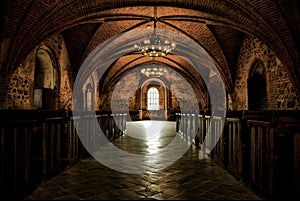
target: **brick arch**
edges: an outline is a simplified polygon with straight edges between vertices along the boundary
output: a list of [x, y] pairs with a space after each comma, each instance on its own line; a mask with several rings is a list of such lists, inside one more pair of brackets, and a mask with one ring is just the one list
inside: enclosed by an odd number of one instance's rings
[[[80, 0], [71, 2], [65, 1], [60, 1], [48, 3], [37, 1], [27, 4], [18, 5], [18, 2], [14, 3], [10, 2], [10, 7], [20, 11], [20, 24], [7, 30], [8, 33], [13, 33], [16, 39], [12, 42], [8, 58], [5, 64], [6, 68], [13, 66], [22, 61], [34, 46], [46, 38], [51, 34], [59, 32], [76, 24], [84, 23], [87, 20], [92, 20], [100, 16], [102, 11], [111, 9], [138, 6], [150, 6], [154, 5], [176, 7], [186, 8], [200, 11], [204, 13], [206, 20], [217, 19], [218, 23], [228, 26], [232, 26], [241, 31], [255, 35], [262, 40], [267, 42], [273, 49], [277, 51], [279, 57], [291, 71], [293, 78], [295, 78], [294, 68], [299, 62], [297, 52], [287, 24], [283, 18], [279, 18], [273, 19], [272, 14], [280, 14], [280, 10], [276, 4], [272, 4], [268, 7], [263, 7], [263, 17], [258, 12], [256, 2], [232, 2], [216, 1], [212, 4], [207, 1], [166, 0], [157, 2], [153, 0], [145, 1], [140, 1], [136, 0], [130, 1], [126, 0], [100, 1], [95, 2], [91, 1]], [[271, 22], [277, 26], [272, 26]], [[278, 30], [287, 30], [280, 32]]]

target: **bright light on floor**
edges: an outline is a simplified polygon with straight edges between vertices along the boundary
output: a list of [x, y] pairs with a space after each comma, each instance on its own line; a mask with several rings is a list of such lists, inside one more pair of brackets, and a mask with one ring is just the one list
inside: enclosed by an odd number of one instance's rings
[[141, 139], [150, 140], [158, 137], [160, 133], [164, 126], [165, 122], [163, 121], [146, 120], [144, 121], [135, 122], [133, 123], [127, 122], [127, 127], [129, 127], [131, 132], [127, 132], [127, 136], [128, 135], [134, 138]]

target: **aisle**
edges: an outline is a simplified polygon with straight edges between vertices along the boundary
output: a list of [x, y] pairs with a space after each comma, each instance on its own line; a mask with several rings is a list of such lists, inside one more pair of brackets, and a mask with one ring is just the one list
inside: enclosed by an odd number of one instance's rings
[[[122, 200], [129, 199], [133, 200], [148, 199], [167, 200], [165, 199], [180, 200], [185, 200], [189, 199], [198, 200], [208, 199], [237, 200], [245, 199], [254, 200], [259, 200], [259, 198], [247, 188], [209, 158], [198, 160], [198, 154], [199, 150], [194, 145], [190, 146], [186, 143], [188, 150], [176, 160], [171, 156], [178, 155], [184, 148], [178, 150], [172, 147], [179, 143], [182, 147], [183, 140], [176, 141], [175, 122], [155, 122], [155, 126], [148, 121], [134, 122], [127, 123], [127, 134], [114, 141], [114, 146], [126, 153], [138, 156], [137, 159], [142, 158], [142, 162], [138, 162], [131, 158], [119, 158], [114, 156], [106, 149], [102, 149], [99, 155], [99, 151], [95, 155], [96, 158], [101, 154], [105, 155], [108, 166], [103, 165], [94, 158], [90, 157], [67, 169], [59, 175], [37, 188], [33, 194], [27, 197], [26, 200], [47, 200], [51, 199], [62, 200], [70, 199], [71, 200], [87, 199], [92, 200], [110, 200], [115, 199]], [[129, 168], [132, 173], [120, 172], [117, 168]], [[163, 168], [168, 162], [173, 164]], [[134, 173], [134, 171], [141, 171], [141, 173]], [[169, 148], [172, 141], [174, 145]], [[152, 129], [157, 127], [157, 132]], [[173, 152], [168, 153], [169, 149]], [[133, 162], [137, 162], [136, 166]]]

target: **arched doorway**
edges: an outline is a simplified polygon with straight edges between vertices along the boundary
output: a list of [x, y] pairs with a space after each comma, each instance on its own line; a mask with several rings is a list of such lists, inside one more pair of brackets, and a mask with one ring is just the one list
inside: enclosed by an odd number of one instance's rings
[[262, 110], [267, 109], [267, 89], [266, 76], [265, 69], [263, 64], [260, 60], [256, 60], [252, 65], [251, 68], [248, 81], [248, 109], [251, 110]]
[[54, 110], [58, 109], [58, 102], [59, 104], [58, 97], [58, 74], [56, 66], [53, 59], [52, 60], [51, 51], [46, 47], [42, 47], [37, 51], [36, 58], [36, 63], [34, 81], [34, 106], [40, 109], [50, 109]]

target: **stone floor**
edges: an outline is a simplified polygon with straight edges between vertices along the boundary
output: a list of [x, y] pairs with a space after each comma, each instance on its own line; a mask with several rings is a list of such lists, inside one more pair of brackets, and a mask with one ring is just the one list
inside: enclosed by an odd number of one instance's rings
[[121, 200], [141, 200], [145, 199], [160, 200], [258, 200], [262, 199], [248, 189], [245, 185], [238, 181], [225, 170], [209, 158], [199, 159], [199, 148], [189, 144], [185, 141], [175, 131], [175, 122], [164, 122], [144, 121], [142, 122], [127, 122], [127, 134], [114, 141], [113, 146], [101, 148], [95, 152], [92, 157], [83, 160], [62, 172], [62, 173], [41, 185], [30, 195], [24, 200], [112, 200], [116, 199]]

